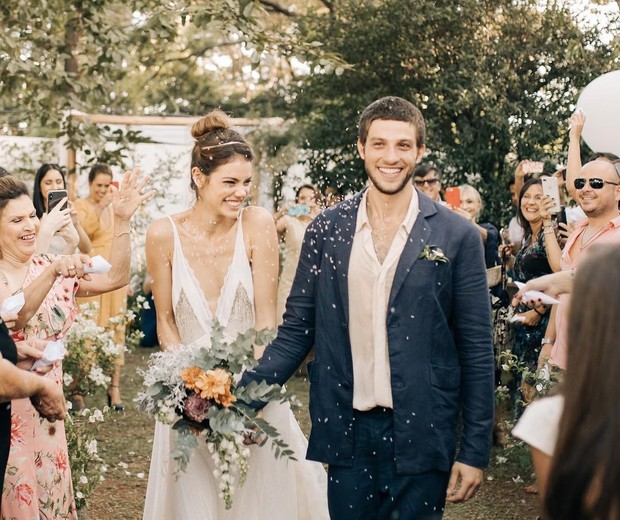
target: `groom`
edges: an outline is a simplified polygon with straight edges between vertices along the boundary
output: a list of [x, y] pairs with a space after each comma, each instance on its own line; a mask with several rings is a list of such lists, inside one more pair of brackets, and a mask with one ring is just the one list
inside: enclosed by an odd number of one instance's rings
[[[458, 502], [470, 499], [480, 485], [488, 458], [493, 418], [493, 364], [490, 309], [481, 236], [470, 223], [417, 191], [411, 184], [411, 175], [425, 152], [425, 124], [421, 112], [409, 102], [397, 97], [384, 97], [367, 106], [360, 118], [357, 146], [369, 179], [368, 189], [325, 211], [308, 226], [282, 326], [255, 369], [244, 375], [241, 385], [253, 380], [284, 384], [315, 345], [315, 361], [309, 364], [311, 430], [307, 458], [328, 464], [328, 497], [332, 519], [441, 519], [445, 501]], [[463, 427], [459, 451], [456, 455], [456, 421], [461, 410]]]

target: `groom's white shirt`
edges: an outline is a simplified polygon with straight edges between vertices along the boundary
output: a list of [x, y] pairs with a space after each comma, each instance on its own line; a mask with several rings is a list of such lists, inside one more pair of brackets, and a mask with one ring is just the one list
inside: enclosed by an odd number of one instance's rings
[[407, 240], [415, 223], [419, 210], [418, 193], [414, 188], [408, 211], [396, 234], [384, 261], [380, 264], [375, 251], [367, 209], [367, 190], [363, 195], [359, 207], [348, 272], [349, 312], [349, 336], [352, 350], [353, 372], [353, 408], [364, 412], [378, 406], [393, 408], [386, 324], [389, 297], [397, 265]]

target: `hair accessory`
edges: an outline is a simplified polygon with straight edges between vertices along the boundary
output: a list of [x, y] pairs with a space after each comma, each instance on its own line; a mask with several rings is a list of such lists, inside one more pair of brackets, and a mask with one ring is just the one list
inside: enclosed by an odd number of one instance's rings
[[238, 144], [245, 144], [245, 143], [238, 141], [230, 141], [228, 142], [222, 143], [214, 145], [206, 146], [201, 146], [201, 150], [209, 150], [220, 147], [229, 145]]

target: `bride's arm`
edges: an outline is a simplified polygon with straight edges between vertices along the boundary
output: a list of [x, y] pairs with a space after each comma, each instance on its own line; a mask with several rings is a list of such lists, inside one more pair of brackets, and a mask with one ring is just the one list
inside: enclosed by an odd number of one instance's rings
[[[279, 267], [279, 258], [278, 239], [275, 224], [269, 212], [263, 208], [252, 206], [245, 209], [243, 213], [243, 227], [249, 232], [250, 244], [250, 254], [254, 287], [256, 316], [255, 329], [260, 330], [267, 328], [274, 329], [276, 322], [276, 302]], [[255, 347], [255, 356], [260, 359], [265, 347]]]
[[157, 332], [159, 343], [162, 349], [166, 349], [168, 346], [181, 343], [180, 336], [175, 321], [172, 302], [172, 269], [173, 237], [171, 225], [167, 218], [155, 221], [149, 227], [146, 237], [146, 255], [147, 269], [152, 279], [151, 285], [157, 316]]

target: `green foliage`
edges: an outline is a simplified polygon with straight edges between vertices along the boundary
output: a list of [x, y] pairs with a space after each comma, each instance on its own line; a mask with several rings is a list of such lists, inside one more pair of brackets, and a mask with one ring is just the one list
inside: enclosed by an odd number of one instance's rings
[[114, 343], [114, 329], [106, 330], [96, 324], [97, 304], [82, 304], [73, 324], [63, 341], [67, 351], [63, 361], [64, 382], [66, 394], [70, 396], [74, 394], [85, 395], [91, 395], [95, 393], [98, 387], [105, 388], [109, 385], [115, 362], [125, 347]]
[[313, 178], [322, 185], [337, 183], [353, 191], [365, 183], [362, 165], [354, 148], [358, 112], [375, 99], [387, 95], [404, 96], [423, 110], [427, 123], [429, 158], [443, 167], [448, 185], [468, 181], [481, 189], [487, 210], [486, 217], [499, 224], [509, 209], [508, 182], [518, 159], [531, 158], [557, 163], [566, 147], [566, 123], [580, 88], [599, 75], [614, 68], [614, 59], [618, 58], [618, 41], [604, 42], [600, 35], [617, 27], [618, 19], [608, 19], [595, 28], [581, 28], [567, 6], [559, 2], [540, 3], [533, 0], [515, 2], [507, 0], [417, 1], [390, 0], [372, 1], [343, 0], [327, 15], [305, 17], [300, 25], [309, 40], [321, 34], [327, 50], [339, 54], [352, 67], [331, 75], [328, 67], [317, 67], [296, 91], [292, 106], [304, 125], [305, 146], [311, 153], [309, 161]]
[[69, 455], [76, 506], [78, 510], [86, 508], [89, 496], [93, 493], [96, 486], [103, 478], [102, 473], [104, 462], [98, 454], [97, 442], [96, 437], [100, 424], [105, 418], [108, 412], [106, 407], [103, 412], [97, 409], [93, 410], [86, 409], [78, 415], [68, 414], [64, 423]]

